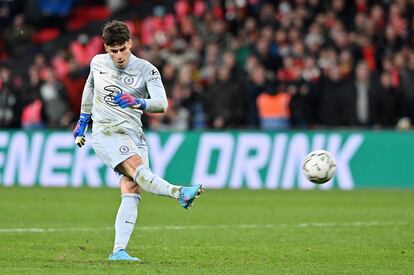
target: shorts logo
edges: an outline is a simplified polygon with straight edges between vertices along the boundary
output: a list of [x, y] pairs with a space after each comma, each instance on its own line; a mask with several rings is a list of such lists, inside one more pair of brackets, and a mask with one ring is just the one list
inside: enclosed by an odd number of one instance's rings
[[119, 151], [123, 154], [127, 154], [129, 152], [129, 148], [127, 146], [123, 145], [121, 147], [120, 145]]
[[129, 76], [126, 76], [124, 79], [124, 83], [127, 85], [131, 85], [134, 81], [133, 77]]

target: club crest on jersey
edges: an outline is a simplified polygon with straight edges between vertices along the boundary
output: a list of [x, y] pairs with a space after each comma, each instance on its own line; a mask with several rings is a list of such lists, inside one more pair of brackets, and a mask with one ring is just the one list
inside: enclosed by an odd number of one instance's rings
[[130, 85], [133, 84], [134, 80], [135, 79], [131, 76], [127, 76], [124, 78], [124, 82], [126, 85]]
[[119, 151], [123, 154], [127, 154], [129, 152], [129, 148], [127, 146], [123, 145], [119, 147]]

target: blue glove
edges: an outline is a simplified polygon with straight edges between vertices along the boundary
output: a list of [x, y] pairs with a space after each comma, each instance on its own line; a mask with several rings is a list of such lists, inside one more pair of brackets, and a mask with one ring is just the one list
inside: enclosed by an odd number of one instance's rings
[[146, 102], [144, 99], [140, 98], [136, 98], [127, 93], [120, 93], [114, 96], [114, 102], [122, 108], [131, 107], [136, 105], [140, 105], [136, 107], [135, 108], [142, 110], [144, 110], [146, 107]]
[[81, 112], [80, 117], [75, 128], [73, 132], [73, 136], [75, 137], [75, 143], [80, 147], [81, 147], [85, 144], [86, 140], [85, 137], [85, 133], [87, 129], [91, 116], [91, 114], [83, 113], [82, 114]]

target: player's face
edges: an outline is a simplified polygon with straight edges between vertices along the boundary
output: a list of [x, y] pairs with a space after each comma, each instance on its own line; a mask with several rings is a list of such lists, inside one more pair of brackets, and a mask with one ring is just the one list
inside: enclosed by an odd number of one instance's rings
[[130, 55], [130, 51], [132, 44], [131, 40], [129, 40], [123, 44], [119, 45], [112, 46], [104, 45], [105, 47], [106, 52], [109, 53], [110, 56], [116, 67], [120, 68], [124, 68], [128, 63]]

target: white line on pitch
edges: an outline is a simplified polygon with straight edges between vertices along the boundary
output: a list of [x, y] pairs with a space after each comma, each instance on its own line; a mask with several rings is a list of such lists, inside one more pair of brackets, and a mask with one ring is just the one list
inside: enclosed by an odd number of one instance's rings
[[[190, 230], [223, 229], [232, 229], [236, 228], [243, 229], [257, 229], [300, 228], [325, 227], [351, 227], [390, 226], [407, 225], [411, 223], [403, 221], [370, 221], [368, 222], [343, 222], [345, 223], [328, 222], [289, 224], [247, 224], [225, 225], [208, 226], [204, 225], [188, 225], [154, 226], [137, 226], [137, 231], [172, 230]], [[40, 233], [63, 232], [109, 231], [115, 229], [112, 227], [86, 228], [78, 227], [80, 228], [0, 228], [0, 233]]]

